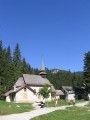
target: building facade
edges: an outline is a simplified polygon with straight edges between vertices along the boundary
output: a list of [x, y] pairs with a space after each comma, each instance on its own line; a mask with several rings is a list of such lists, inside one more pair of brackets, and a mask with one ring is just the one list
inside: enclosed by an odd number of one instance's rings
[[[9, 91], [4, 94], [6, 102], [38, 102], [43, 100], [43, 97], [39, 94], [38, 94], [40, 89], [43, 88], [46, 84], [50, 87], [48, 88], [51, 89], [51, 85], [52, 85], [48, 79], [46, 77], [47, 72], [46, 74], [44, 63], [42, 63], [42, 68], [41, 66], [40, 74], [38, 75], [27, 74], [23, 74], [23, 76], [18, 79], [14, 85], [13, 89]], [[48, 102], [49, 101], [51, 101], [51, 92], [48, 99], [47, 97]]]

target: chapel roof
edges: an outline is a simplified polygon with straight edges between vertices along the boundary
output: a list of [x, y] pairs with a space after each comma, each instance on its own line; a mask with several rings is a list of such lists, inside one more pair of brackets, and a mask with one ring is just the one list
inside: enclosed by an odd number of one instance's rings
[[56, 91], [52, 83], [51, 86], [51, 91], [52, 93], [56, 93]]
[[9, 96], [7, 95], [14, 93], [16, 91], [13, 90], [11, 90], [7, 92], [3, 95], [5, 96]]
[[47, 78], [44, 78], [39, 75], [25, 74], [23, 74], [23, 77], [20, 77], [15, 84], [16, 87], [19, 87], [23, 85], [24, 84], [30, 85], [33, 86], [45, 86], [43, 85], [47, 84], [51, 86], [51, 84]]
[[62, 89], [65, 90], [66, 93], [74, 93], [73, 87], [71, 86], [62, 86]]
[[11, 90], [5, 93], [4, 96], [8, 96], [10, 94], [16, 93], [24, 88], [27, 88], [34, 93], [35, 93], [37, 92], [28, 86], [29, 85], [24, 84], [23, 85], [14, 90]]
[[60, 90], [56, 90], [56, 96], [59, 95], [64, 95], [64, 93]]

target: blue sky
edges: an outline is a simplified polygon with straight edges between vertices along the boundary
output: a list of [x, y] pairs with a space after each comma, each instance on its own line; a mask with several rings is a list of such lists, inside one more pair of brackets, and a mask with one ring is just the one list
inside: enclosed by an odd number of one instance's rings
[[44, 62], [46, 67], [50, 69], [57, 68], [63, 70], [69, 70], [73, 72], [76, 71], [81, 71], [83, 70], [83, 66], [84, 54], [89, 51], [90, 51], [90, 0], [0, 0], [0, 39], [2, 40], [4, 47], [11, 46], [11, 50], [13, 51], [17, 42], [19, 43], [22, 56], [26, 58], [26, 60], [32, 67], [40, 69], [41, 65], [42, 57], [44, 58]]

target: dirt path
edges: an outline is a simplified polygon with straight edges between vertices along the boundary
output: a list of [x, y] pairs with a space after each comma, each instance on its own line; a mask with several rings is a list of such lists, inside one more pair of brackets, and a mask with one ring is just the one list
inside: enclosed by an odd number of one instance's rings
[[[47, 108], [43, 108], [31, 111], [32, 112], [27, 112], [18, 114], [14, 114], [2, 116], [0, 116], [0, 120], [29, 120], [34, 117], [44, 114], [46, 114], [50, 112], [52, 112], [56, 110], [60, 110], [64, 109], [70, 105], [66, 105], [68, 106], [55, 107]], [[88, 102], [88, 101], [85, 102], [76, 104], [75, 106], [83, 106], [89, 103]], [[71, 104], [70, 106], [72, 106]]]

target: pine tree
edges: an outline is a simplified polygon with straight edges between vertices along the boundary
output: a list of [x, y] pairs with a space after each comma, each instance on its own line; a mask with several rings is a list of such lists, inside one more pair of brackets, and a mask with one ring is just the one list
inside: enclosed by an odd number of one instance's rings
[[89, 50], [86, 54], [85, 52], [84, 65], [84, 80], [86, 85], [87, 91], [88, 92], [90, 93], [90, 52]]
[[3, 89], [3, 75], [2, 77], [3, 70], [2, 61], [4, 60], [2, 58], [3, 54], [2, 41], [0, 39], [0, 99], [2, 99]]
[[38, 68], [35, 68], [34, 70], [34, 74], [37, 75], [39, 74], [39, 72]]
[[23, 63], [22, 61], [23, 67], [23, 73], [26, 74], [30, 74], [31, 72], [31, 67], [26, 61], [24, 57], [23, 59]]
[[21, 78], [23, 71], [22, 61], [21, 58], [21, 54], [19, 46], [19, 44], [17, 42], [13, 55], [13, 60], [15, 68], [15, 77], [16, 81], [20, 76]]
[[0, 99], [4, 98], [3, 97], [3, 94], [6, 90], [6, 81], [5, 77], [6, 73], [6, 60], [5, 56], [6, 52], [6, 49], [3, 49], [2, 41], [0, 41]]
[[3, 67], [3, 63], [2, 65], [3, 61], [3, 50], [2, 45], [2, 41], [0, 39], [0, 86], [2, 86], [2, 79]]
[[6, 53], [6, 58], [7, 62], [6, 69], [7, 67], [6, 73], [6, 77], [5, 75], [7, 82], [7, 90], [13, 89], [12, 88], [12, 87], [15, 81], [15, 71], [14, 64], [12, 60], [11, 51], [10, 46], [8, 46]]

